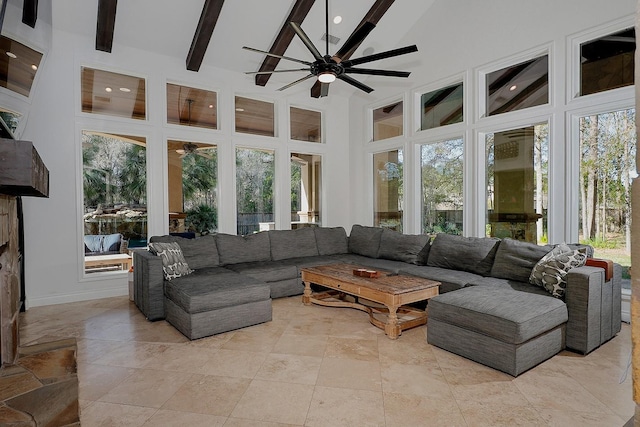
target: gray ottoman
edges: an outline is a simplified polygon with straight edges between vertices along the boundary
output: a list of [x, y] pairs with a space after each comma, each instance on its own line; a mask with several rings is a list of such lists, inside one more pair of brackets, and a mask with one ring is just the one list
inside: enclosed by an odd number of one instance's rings
[[431, 344], [514, 376], [518, 375], [560, 352], [565, 346], [565, 325], [568, 318], [566, 306], [561, 300], [549, 296], [523, 292], [497, 286], [472, 286], [463, 289], [440, 295], [429, 300], [428, 307], [427, 341]]

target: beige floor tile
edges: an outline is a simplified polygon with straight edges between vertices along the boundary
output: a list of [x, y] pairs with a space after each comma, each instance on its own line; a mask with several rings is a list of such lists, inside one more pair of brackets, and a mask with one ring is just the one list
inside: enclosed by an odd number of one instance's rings
[[79, 395], [81, 399], [93, 401], [97, 400], [103, 396], [132, 374], [134, 373], [134, 369], [112, 366], [107, 366], [95, 364], [84, 364], [79, 366], [78, 372], [79, 390]]
[[381, 391], [381, 382], [380, 363], [372, 361], [364, 361], [352, 359], [338, 358], [331, 358], [325, 357], [322, 362], [318, 375], [317, 386], [375, 391]]
[[233, 350], [237, 350], [257, 352], [268, 353], [274, 348], [281, 335], [282, 334], [267, 334], [254, 330], [253, 331], [239, 330], [228, 340], [221, 346], [222, 349]]
[[288, 354], [293, 354], [305, 356], [323, 357], [327, 346], [328, 336], [322, 335], [301, 337], [300, 335], [296, 335], [284, 333], [276, 343], [272, 351], [273, 353]]
[[[333, 320], [317, 319], [310, 316], [306, 316], [299, 319], [292, 320], [284, 332], [284, 333], [289, 334], [307, 336], [325, 335], [326, 336], [330, 335]], [[311, 310], [317, 307], [305, 307]]]
[[267, 357], [267, 353], [260, 353], [248, 351], [220, 349], [216, 351], [215, 355], [202, 365], [199, 373], [207, 375], [236, 377], [237, 378], [253, 378], [259, 370]]
[[160, 426], [165, 427], [220, 427], [224, 425], [228, 418], [211, 415], [165, 410], [159, 410], [143, 425], [146, 427], [156, 427]]
[[514, 406], [506, 404], [499, 405], [457, 400], [468, 426], [489, 427], [503, 426], [508, 427], [540, 427], [547, 426], [545, 422], [537, 411], [531, 406]]
[[558, 410], [543, 408], [538, 408], [537, 410], [541, 417], [545, 422], [547, 426], [554, 427], [614, 427], [623, 426], [629, 419], [624, 419], [612, 414], [606, 414], [579, 412], [574, 412], [563, 410]]
[[130, 405], [101, 402], [95, 402], [82, 410], [80, 415], [80, 419], [82, 427], [136, 427], [144, 425], [146, 421], [154, 415], [156, 409]]
[[98, 359], [124, 345], [125, 342], [105, 340], [79, 339], [77, 341], [77, 349], [78, 347], [77, 358], [78, 362], [94, 363]]
[[356, 312], [357, 316], [351, 316], [351, 318], [343, 321], [333, 318], [332, 327], [329, 334], [334, 337], [338, 337], [347, 339], [362, 340], [366, 339], [368, 340], [375, 339], [380, 335], [384, 335], [384, 331], [371, 324], [367, 312]]
[[187, 380], [162, 407], [163, 409], [221, 416], [225, 417], [229, 415], [247, 389], [250, 383], [250, 379], [198, 375], [196, 374]]
[[179, 388], [190, 378], [191, 374], [175, 372], [168, 372], [155, 370], [137, 369], [128, 377], [98, 400], [104, 402], [117, 403], [156, 408], [160, 408], [168, 399], [172, 397]]
[[347, 338], [342, 338], [331, 336], [328, 339], [324, 357], [335, 358], [345, 358], [366, 361], [379, 361], [378, 348], [378, 341], [369, 339], [368, 340]]
[[442, 371], [447, 381], [456, 400], [487, 404], [521, 406], [529, 406], [529, 402], [516, 386], [513, 382], [513, 377], [506, 374], [487, 367], [480, 367], [477, 369], [458, 370], [449, 368], [442, 368]]
[[433, 353], [432, 348], [426, 341], [423, 336], [419, 338], [421, 334], [409, 334], [406, 330], [398, 340], [391, 340], [385, 336], [378, 338], [378, 347], [379, 359], [382, 364], [390, 364], [394, 363], [414, 365], [418, 365], [437, 366], [437, 359]]
[[95, 362], [96, 364], [136, 368], [142, 368], [154, 357], [162, 353], [168, 349], [169, 345], [165, 344], [147, 343], [141, 343], [133, 341], [127, 341], [100, 357]]
[[427, 397], [444, 398], [453, 398], [449, 385], [439, 367], [433, 366], [390, 364], [381, 367], [382, 385], [384, 393], [392, 393], [409, 394]]
[[230, 417], [298, 425], [304, 425], [313, 393], [314, 386], [309, 385], [275, 382], [271, 381], [253, 380], [233, 411]]
[[267, 422], [254, 420], [246, 419], [235, 418], [229, 417], [223, 427], [290, 427], [295, 425], [293, 424], [288, 424]]
[[427, 397], [395, 393], [384, 393], [384, 406], [386, 425], [388, 427], [418, 427], [427, 426], [466, 427], [467, 424], [455, 400], [445, 398]]
[[579, 381], [588, 392], [594, 396], [601, 402], [605, 404], [612, 412], [624, 419], [628, 419], [634, 415], [635, 411], [635, 403], [633, 399], [633, 386], [632, 381], [627, 381], [621, 384], [613, 384], [601, 382], [596, 379], [592, 381], [583, 380]]
[[314, 385], [317, 380], [318, 374], [322, 361], [322, 357], [292, 355], [286, 354], [269, 354], [260, 369], [255, 376], [256, 379]]
[[141, 342], [175, 343], [185, 343], [189, 341], [186, 337], [166, 321], [161, 321], [157, 322], [148, 322], [132, 324], [131, 334], [132, 336], [131, 340]]
[[306, 421], [305, 426], [313, 427], [330, 426], [334, 427], [349, 426], [385, 426], [382, 392], [362, 390], [316, 387], [313, 396]]
[[198, 373], [202, 372], [202, 367], [217, 353], [217, 349], [202, 348], [186, 345], [177, 344], [169, 346], [164, 350], [150, 356], [146, 364], [144, 364], [144, 368], [149, 369], [153, 369], [182, 372]]

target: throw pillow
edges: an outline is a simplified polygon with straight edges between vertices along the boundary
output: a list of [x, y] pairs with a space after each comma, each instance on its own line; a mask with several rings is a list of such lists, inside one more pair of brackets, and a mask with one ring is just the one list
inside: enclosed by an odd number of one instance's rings
[[156, 255], [162, 257], [163, 269], [164, 276], [166, 280], [170, 280], [190, 274], [193, 272], [189, 267], [185, 260], [181, 249], [178, 243], [174, 242], [163, 243], [161, 242], [153, 242], [149, 244], [149, 250]]
[[573, 268], [583, 266], [586, 261], [586, 255], [579, 250], [572, 250], [565, 243], [557, 246], [539, 260], [532, 270], [529, 280], [532, 284], [543, 287], [553, 296], [557, 298], [564, 298], [566, 287], [566, 274]]

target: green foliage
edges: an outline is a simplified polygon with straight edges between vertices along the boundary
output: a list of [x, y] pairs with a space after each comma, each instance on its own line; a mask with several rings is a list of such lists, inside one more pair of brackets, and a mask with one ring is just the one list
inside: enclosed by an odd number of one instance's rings
[[217, 229], [217, 210], [213, 207], [206, 204], [201, 204], [192, 209], [188, 210], [186, 214], [185, 224], [189, 231], [192, 231], [204, 235], [208, 234]]
[[608, 239], [604, 240], [598, 237], [594, 239], [584, 239], [580, 240], [580, 243], [592, 246], [596, 249], [616, 249], [621, 245], [617, 241], [612, 239]]

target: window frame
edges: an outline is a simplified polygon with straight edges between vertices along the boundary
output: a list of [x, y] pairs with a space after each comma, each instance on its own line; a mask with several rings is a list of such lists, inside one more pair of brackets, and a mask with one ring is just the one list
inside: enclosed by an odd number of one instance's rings
[[[410, 117], [409, 105], [406, 93], [402, 93], [402, 94], [387, 98], [370, 105], [366, 108], [366, 113], [367, 121], [366, 119], [367, 129], [366, 140], [370, 143], [387, 143], [396, 141], [407, 137], [408, 135], [407, 128], [408, 130], [408, 117]], [[398, 102], [403, 102], [403, 117], [402, 121], [403, 127], [403, 131], [401, 135], [378, 140], [374, 140], [374, 125], [373, 114], [375, 110]]]
[[[469, 80], [467, 72], [454, 75], [420, 87], [412, 91], [413, 104], [412, 125], [411, 135], [425, 135], [434, 132], [442, 131], [441, 129], [446, 128], [448, 133], [450, 129], [454, 129], [468, 125], [471, 100], [470, 99], [470, 92], [468, 84]], [[463, 118], [462, 122], [421, 130], [422, 115], [421, 100], [422, 95], [452, 86], [462, 83], [463, 89], [462, 105], [463, 109]]]

